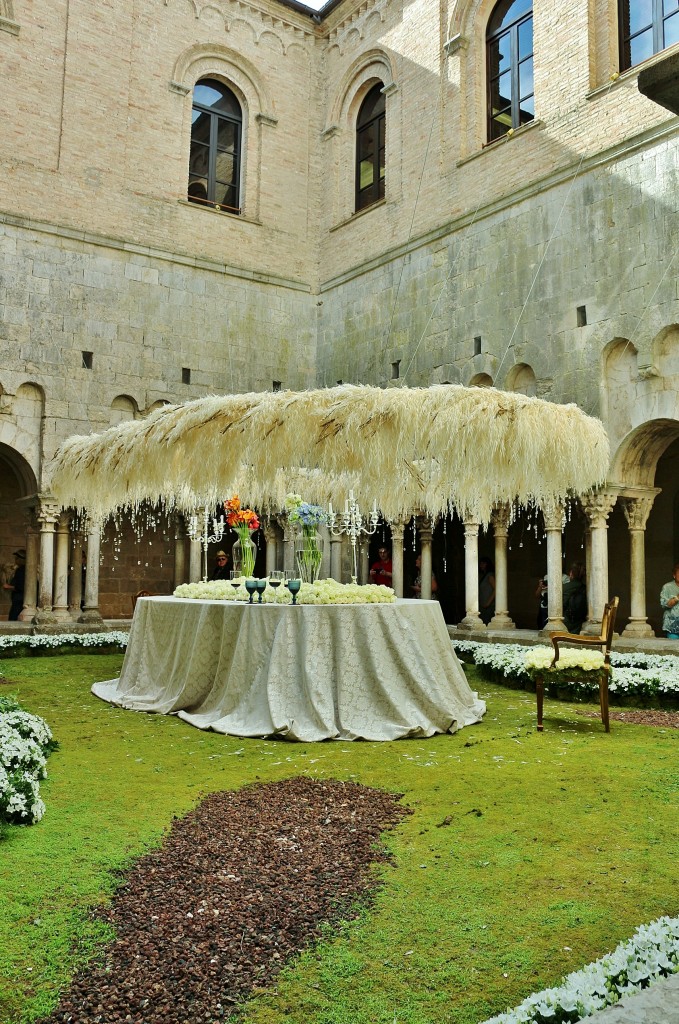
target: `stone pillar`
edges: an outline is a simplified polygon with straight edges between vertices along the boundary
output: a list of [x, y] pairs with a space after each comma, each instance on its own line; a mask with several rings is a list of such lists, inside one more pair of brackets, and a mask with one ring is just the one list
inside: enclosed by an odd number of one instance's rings
[[465, 596], [466, 614], [462, 621], [458, 624], [458, 628], [469, 630], [477, 629], [482, 630], [488, 629], [479, 616], [479, 594], [478, 545], [479, 523], [474, 521], [465, 521], [464, 526], [465, 548]]
[[194, 539], [190, 539], [189, 546], [189, 582], [193, 583], [202, 581], [202, 547], [200, 537]]
[[342, 582], [342, 548], [343, 540], [342, 536], [330, 536], [330, 574], [331, 578], [340, 583]]
[[357, 557], [358, 567], [358, 582], [363, 585], [369, 582], [369, 543], [367, 539], [360, 539], [357, 541], [358, 545]]
[[70, 517], [68, 513], [61, 513], [59, 517], [56, 532], [56, 557], [55, 570], [53, 615], [58, 622], [71, 621], [68, 604], [69, 560]]
[[24, 606], [19, 616], [19, 621], [32, 622], [37, 613], [38, 591], [39, 538], [39, 534], [33, 520], [27, 528], [26, 541], [26, 550], [27, 554], [25, 574]]
[[392, 547], [391, 558], [392, 556], [392, 584], [396, 597], [401, 598], [404, 596], [404, 553], [403, 546], [405, 526], [405, 521], [402, 519], [397, 519], [391, 523]]
[[617, 493], [602, 491], [581, 497], [581, 502], [590, 526], [591, 548], [588, 569], [588, 595], [590, 610], [587, 622], [583, 625], [582, 634], [596, 635], [600, 632], [604, 606], [608, 600], [608, 552], [607, 541], [608, 517], [617, 499]]
[[431, 585], [432, 573], [432, 548], [433, 530], [428, 521], [420, 521], [419, 530], [421, 565], [421, 581], [420, 598], [424, 600], [431, 600], [432, 596], [432, 589]]
[[284, 518], [282, 524], [283, 534], [283, 568], [287, 571], [292, 572], [296, 570], [294, 553], [296, 534], [296, 527]]
[[173, 586], [175, 588], [185, 582], [186, 568], [186, 530], [183, 516], [177, 514], [175, 517], [174, 548]]
[[647, 621], [646, 608], [645, 553], [645, 529], [655, 496], [650, 497], [621, 497], [621, 503], [628, 526], [630, 537], [630, 565], [631, 611], [629, 621], [623, 631], [623, 635], [637, 637], [651, 637], [655, 635]]
[[40, 506], [38, 513], [38, 519], [40, 526], [39, 585], [38, 608], [33, 620], [36, 624], [43, 625], [55, 624], [57, 620], [52, 611], [54, 568], [54, 530], [59, 517], [57, 505], [45, 504]]
[[277, 556], [278, 534], [275, 526], [271, 521], [263, 527], [263, 532], [266, 543], [266, 562], [265, 573], [267, 577], [276, 570], [278, 561]]
[[510, 507], [507, 503], [497, 507], [493, 511], [491, 520], [494, 532], [496, 594], [495, 598], [496, 610], [489, 624], [489, 628], [495, 630], [512, 629], [516, 628], [508, 612], [508, 588], [507, 555], [508, 531], [510, 516]]
[[98, 607], [99, 591], [99, 571], [101, 532], [99, 526], [90, 525], [87, 532], [87, 547], [86, 570], [84, 601], [84, 607], [78, 621], [82, 623], [99, 624], [103, 621]]
[[543, 507], [543, 515], [546, 534], [548, 590], [548, 618], [545, 627], [540, 631], [540, 635], [547, 636], [554, 632], [562, 632], [567, 630], [563, 619], [563, 571], [562, 548], [563, 510], [562, 504]]
[[81, 532], [77, 531], [72, 534], [73, 540], [71, 552], [71, 562], [69, 572], [69, 584], [68, 588], [69, 598], [69, 611], [71, 619], [77, 620], [81, 613], [83, 601], [83, 536]]

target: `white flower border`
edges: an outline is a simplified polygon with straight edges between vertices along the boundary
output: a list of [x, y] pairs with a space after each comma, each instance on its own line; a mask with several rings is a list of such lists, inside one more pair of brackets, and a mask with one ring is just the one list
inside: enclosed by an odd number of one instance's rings
[[[642, 654], [637, 652], [625, 653], [611, 651], [612, 675], [609, 684], [609, 691], [614, 694], [623, 695], [679, 698], [679, 658], [671, 655]], [[551, 660], [551, 648], [544, 645], [531, 647], [514, 644], [494, 644], [454, 639], [452, 644], [458, 653], [471, 655], [476, 664], [522, 682], [528, 682], [530, 678], [527, 668], [527, 661], [543, 659], [548, 665]], [[569, 683], [575, 694], [588, 694], [598, 689], [598, 680], [594, 674], [591, 682], [575, 679]], [[562, 660], [562, 654], [558, 665], [563, 669], [577, 667]], [[583, 656], [582, 651], [575, 660], [582, 664]]]
[[123, 649], [127, 646], [129, 635], [128, 631], [111, 631], [105, 632], [70, 634], [8, 634], [0, 635], [0, 651], [25, 646], [32, 648], [50, 648], [62, 646], [87, 647], [112, 646], [118, 646]]
[[679, 918], [662, 917], [646, 925], [640, 926], [631, 939], [617, 946], [613, 952], [565, 977], [559, 986], [533, 994], [516, 1007], [487, 1020], [482, 1024], [573, 1024], [600, 1010], [617, 1003], [622, 998], [649, 987], [652, 983], [679, 971]]
[[[297, 604], [309, 605], [393, 603], [396, 599], [394, 592], [390, 587], [374, 584], [361, 585], [355, 584], [341, 584], [332, 579], [321, 579], [312, 584], [303, 582], [297, 596]], [[231, 582], [222, 580], [182, 584], [175, 589], [173, 596], [178, 598], [238, 602], [248, 602], [250, 597], [244, 586], [244, 577], [242, 577], [238, 589], [233, 588]], [[263, 595], [263, 603], [272, 604], [291, 604], [293, 598], [284, 586], [279, 587], [276, 592], [268, 586]], [[257, 594], [253, 602], [258, 602]]]

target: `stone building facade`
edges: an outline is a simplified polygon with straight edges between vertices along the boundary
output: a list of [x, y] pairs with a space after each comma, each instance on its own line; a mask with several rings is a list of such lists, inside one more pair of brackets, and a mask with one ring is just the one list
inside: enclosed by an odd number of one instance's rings
[[[492, 385], [578, 405], [603, 419], [612, 441], [610, 477], [597, 501], [557, 513], [521, 513], [505, 528], [502, 509], [488, 533], [453, 519], [435, 526], [431, 554], [448, 621], [477, 622], [472, 576], [478, 551], [499, 557], [497, 625], [534, 625], [536, 580], [550, 568], [552, 625], [561, 619], [557, 593], [563, 558], [587, 560], [592, 624], [609, 593], [619, 592], [626, 629], [642, 635], [661, 628], [657, 595], [679, 557], [679, 330], [677, 189], [679, 120], [637, 89], [639, 71], [676, 52], [669, 19], [655, 26], [650, 55], [641, 48], [649, 33], [628, 37], [623, 0], [533, 1], [339, 0], [318, 13], [278, 0], [0, 0], [0, 164], [0, 561], [10, 575], [13, 550], [27, 547], [29, 587], [24, 617], [69, 618], [129, 615], [131, 594], [142, 587], [163, 592], [196, 566], [176, 524], [89, 538], [50, 499], [50, 461], [63, 438], [145, 415], [158, 405], [216, 393], [359, 382], [388, 386], [452, 383]], [[357, 212], [357, 132], [366, 98], [380, 85], [385, 151], [366, 173], [384, 173], [382, 193]], [[494, 45], [511, 72], [530, 74], [529, 96], [489, 121], [495, 68], [489, 55]], [[227, 89], [232, 114], [211, 122], [238, 139], [222, 148], [200, 135], [197, 84]], [[190, 193], [190, 180], [214, 184], [225, 165], [236, 183], [237, 210]], [[413, 559], [413, 526], [405, 525], [405, 593]], [[518, 24], [524, 53], [501, 50]], [[87, 552], [89, 593], [80, 600], [82, 549]], [[414, 538], [429, 558], [428, 525]]]

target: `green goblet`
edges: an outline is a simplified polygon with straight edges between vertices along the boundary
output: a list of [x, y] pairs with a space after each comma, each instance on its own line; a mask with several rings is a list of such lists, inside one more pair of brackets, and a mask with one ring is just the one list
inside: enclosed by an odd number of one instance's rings
[[297, 600], [297, 595], [300, 589], [301, 585], [301, 580], [298, 578], [294, 579], [290, 579], [286, 581], [285, 585], [289, 591], [292, 596], [292, 604], [296, 606]]
[[253, 578], [249, 578], [245, 580], [245, 586], [246, 590], [250, 596], [249, 599], [249, 604], [253, 604], [254, 595], [257, 591], [257, 585], [258, 581]]

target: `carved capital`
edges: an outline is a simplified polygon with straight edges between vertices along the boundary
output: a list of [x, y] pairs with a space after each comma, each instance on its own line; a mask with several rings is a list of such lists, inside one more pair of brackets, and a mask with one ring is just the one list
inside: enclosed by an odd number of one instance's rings
[[406, 523], [403, 519], [397, 519], [390, 522], [391, 534], [393, 543], [403, 543]]
[[654, 497], [621, 497], [621, 502], [626, 521], [630, 530], [644, 530], [654, 501]]
[[509, 504], [504, 503], [493, 508], [491, 516], [491, 522], [494, 530], [495, 536], [506, 536], [510, 521], [511, 509]]
[[50, 527], [54, 528], [60, 518], [60, 506], [54, 503], [43, 502], [37, 510], [37, 518], [42, 530]]
[[564, 524], [564, 507], [559, 503], [544, 505], [542, 508], [544, 523], [546, 531], [562, 531]]
[[464, 520], [464, 534], [465, 538], [470, 537], [478, 537], [480, 526], [480, 522], [473, 520]]
[[615, 493], [602, 491], [594, 493], [580, 496], [581, 503], [589, 524], [591, 528], [606, 528], [608, 517], [616, 502], [618, 495]]

